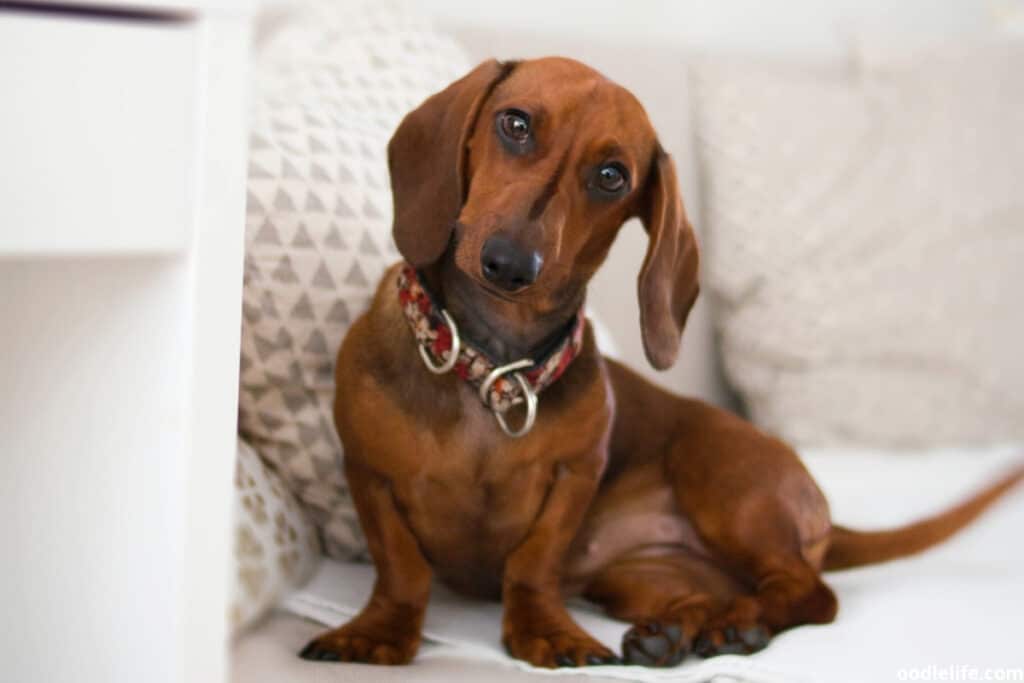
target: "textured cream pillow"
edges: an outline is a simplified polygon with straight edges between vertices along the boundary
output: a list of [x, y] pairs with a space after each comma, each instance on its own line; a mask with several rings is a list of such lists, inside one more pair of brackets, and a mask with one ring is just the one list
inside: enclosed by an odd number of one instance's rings
[[867, 48], [855, 68], [817, 70], [786, 65], [703, 63], [693, 70], [698, 143], [705, 197], [705, 274], [728, 375], [758, 424], [801, 445], [860, 444], [894, 446], [982, 443], [1024, 439], [1024, 86], [1024, 49], [1019, 42], [936, 46], [911, 50]]
[[321, 559], [321, 550], [316, 528], [277, 474], [270, 470], [248, 444], [239, 438], [236, 463], [235, 492], [235, 577], [229, 614], [232, 630], [236, 633], [259, 618], [290, 590], [302, 585], [311, 575]]
[[325, 549], [332, 556], [350, 558], [365, 554], [365, 546], [342, 472], [340, 446], [332, 421], [334, 356], [350, 323], [364, 310], [385, 267], [400, 259], [391, 241], [391, 198], [386, 163], [386, 143], [401, 117], [428, 96], [467, 71], [468, 63], [456, 45], [411, 14], [386, 3], [317, 2], [292, 8], [282, 19], [287, 23], [266, 43], [256, 65], [250, 159], [241, 366], [240, 431], [266, 461], [271, 462], [323, 530]]

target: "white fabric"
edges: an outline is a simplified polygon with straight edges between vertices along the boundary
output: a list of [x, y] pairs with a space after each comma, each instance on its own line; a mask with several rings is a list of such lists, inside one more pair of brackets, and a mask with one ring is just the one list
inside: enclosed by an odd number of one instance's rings
[[258, 620], [286, 594], [307, 581], [322, 558], [322, 551], [316, 528], [277, 473], [266, 466], [252, 448], [240, 437], [237, 442], [234, 513], [234, 567], [229, 615], [233, 635], [237, 634]]
[[958, 444], [990, 444], [1024, 437], [1024, 320], [1021, 297], [1024, 286], [1024, 135], [1020, 135], [1024, 112], [1024, 41], [894, 48], [863, 40], [860, 63], [847, 69], [713, 60], [695, 67], [694, 94], [704, 199], [704, 272], [728, 378], [741, 394], [755, 422], [791, 442], [808, 446], [864, 445], [918, 447]]
[[[324, 629], [319, 623], [278, 610], [246, 633], [233, 644], [229, 668], [231, 682], [236, 683], [538, 683], [538, 675], [509, 666], [502, 667], [486, 660], [475, 660], [462, 656], [448, 648], [425, 644], [411, 667], [390, 667], [341, 665], [305, 660], [295, 654]], [[593, 681], [594, 677], [586, 677], [587, 683]]]
[[[801, 627], [777, 636], [766, 650], [750, 657], [695, 658], [674, 669], [658, 670], [635, 667], [587, 667], [588, 675], [643, 681], [671, 680], [683, 683], [712, 680], [757, 683], [820, 681], [832, 683], [899, 680], [901, 668], [938, 666], [1021, 667], [1020, 609], [1024, 604], [1024, 546], [1019, 539], [1024, 523], [1024, 494], [1017, 491], [952, 541], [919, 557], [827, 576], [840, 600], [840, 615], [832, 625]], [[899, 460], [882, 451], [821, 451], [809, 453], [805, 460], [830, 499], [837, 523], [866, 528], [890, 527], [945, 508], [1024, 457], [1016, 447], [969, 451], [934, 451]], [[500, 647], [500, 605], [465, 600], [440, 587], [435, 587], [425, 625], [425, 657], [457, 655], [472, 662], [486, 661], [550, 675], [580, 674], [580, 669], [542, 670], [509, 658]], [[326, 561], [308, 586], [285, 601], [286, 610], [335, 626], [358, 612], [369, 594], [374, 574], [371, 566]], [[591, 633], [618, 652], [625, 624], [605, 618], [588, 605], [573, 603], [573, 615]]]

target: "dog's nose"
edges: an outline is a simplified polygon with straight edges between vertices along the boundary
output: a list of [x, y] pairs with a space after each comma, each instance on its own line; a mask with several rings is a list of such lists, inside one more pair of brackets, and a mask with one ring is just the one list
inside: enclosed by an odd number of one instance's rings
[[520, 290], [534, 283], [538, 276], [543, 262], [541, 255], [535, 251], [525, 249], [510, 238], [502, 235], [494, 235], [486, 241], [481, 253], [481, 264], [483, 273], [486, 279], [506, 291], [515, 291]]

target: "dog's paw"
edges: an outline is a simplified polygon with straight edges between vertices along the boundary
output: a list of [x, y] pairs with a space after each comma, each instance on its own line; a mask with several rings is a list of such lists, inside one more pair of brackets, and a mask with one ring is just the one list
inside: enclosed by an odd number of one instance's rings
[[702, 657], [708, 657], [729, 654], [751, 654], [765, 648], [769, 643], [771, 636], [770, 630], [762, 624], [757, 623], [749, 624], [732, 624], [710, 626], [699, 634], [694, 645], [694, 652]]
[[507, 634], [504, 639], [504, 645], [511, 656], [524, 660], [535, 666], [549, 668], [615, 664], [622, 662], [611, 650], [581, 631], [580, 633], [561, 632], [545, 635], [526, 634]]
[[326, 632], [309, 642], [299, 654], [301, 658], [314, 661], [343, 662], [356, 662], [386, 665], [399, 665], [409, 663], [418, 651], [419, 636], [395, 634], [383, 637], [362, 632], [357, 628], [347, 625], [340, 628]]
[[742, 596], [735, 599], [725, 611], [711, 617], [703, 626], [694, 641], [693, 651], [701, 657], [707, 657], [730, 654], [745, 655], [760, 651], [768, 645], [772, 635], [771, 630], [765, 625], [760, 604], [756, 599], [748, 596]]
[[628, 664], [652, 667], [669, 667], [677, 665], [687, 656], [691, 648], [690, 639], [685, 635], [681, 626], [677, 623], [652, 621], [647, 623], [634, 625], [623, 635], [622, 648], [624, 661]]

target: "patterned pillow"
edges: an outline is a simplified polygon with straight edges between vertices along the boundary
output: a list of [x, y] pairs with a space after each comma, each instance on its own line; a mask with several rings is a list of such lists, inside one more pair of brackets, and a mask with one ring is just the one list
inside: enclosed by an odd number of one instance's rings
[[400, 259], [391, 241], [391, 198], [386, 163], [386, 143], [403, 114], [468, 70], [468, 62], [453, 41], [433, 31], [412, 13], [379, 2], [341, 8], [335, 1], [303, 5], [267, 44], [257, 62], [250, 156], [241, 371], [240, 432], [276, 468], [322, 528], [327, 554], [354, 559], [366, 551], [341, 469], [341, 447], [332, 422], [334, 356], [349, 325], [364, 310], [385, 267]]
[[1024, 48], [1019, 42], [952, 46], [865, 55], [859, 69], [815, 70], [784, 65], [704, 63], [695, 69], [698, 147], [705, 189], [705, 272], [728, 375], [757, 423], [801, 445], [856, 444], [894, 446], [981, 443], [1024, 438], [1024, 318], [1020, 302], [1024, 286], [1024, 134], [1024, 87], [1010, 87], [1024, 72]]
[[278, 475], [268, 468], [248, 444], [239, 439], [236, 463], [235, 492], [235, 557], [236, 571], [229, 616], [232, 630], [236, 633], [259, 618], [290, 589], [300, 586], [311, 576], [321, 557], [321, 549], [316, 529]]

